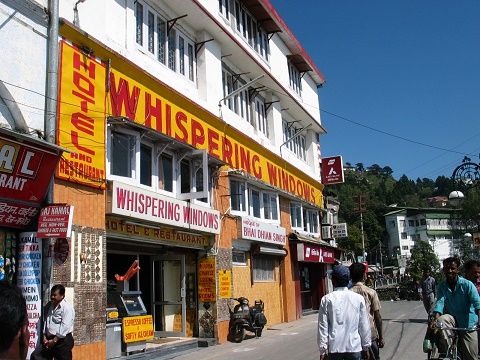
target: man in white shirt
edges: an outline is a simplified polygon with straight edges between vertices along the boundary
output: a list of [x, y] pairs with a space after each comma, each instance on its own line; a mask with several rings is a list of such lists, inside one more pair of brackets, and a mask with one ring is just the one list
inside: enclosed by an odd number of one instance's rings
[[371, 344], [371, 334], [370, 325], [366, 309], [364, 298], [360, 295], [348, 290], [347, 286], [350, 279], [350, 273], [348, 268], [342, 265], [334, 266], [331, 274], [334, 291], [324, 296], [321, 300], [319, 309], [318, 326], [318, 335], [317, 340], [320, 353], [320, 360], [326, 360], [328, 355], [328, 360], [360, 360], [363, 352], [364, 358], [368, 360], [370, 356], [368, 351]]
[[75, 314], [74, 308], [64, 299], [65, 295], [65, 289], [63, 285], [57, 284], [52, 287], [51, 292], [51, 300], [45, 308], [42, 344], [42, 348], [34, 351], [30, 359], [39, 359], [72, 360], [72, 351], [74, 344], [73, 336], [72, 336]]

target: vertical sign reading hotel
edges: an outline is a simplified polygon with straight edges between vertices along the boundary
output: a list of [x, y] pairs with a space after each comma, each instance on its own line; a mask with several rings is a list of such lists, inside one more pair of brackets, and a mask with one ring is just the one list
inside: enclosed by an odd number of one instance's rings
[[199, 261], [198, 282], [198, 294], [200, 302], [216, 302], [216, 290], [215, 281], [216, 283], [215, 274], [215, 258], [204, 258]]
[[60, 82], [58, 108], [58, 144], [72, 151], [63, 155], [58, 166], [56, 176], [62, 179], [98, 188], [105, 186], [105, 122], [106, 70], [105, 65], [90, 56], [84, 54], [75, 48], [62, 41], [61, 48]]
[[18, 260], [17, 284], [21, 291], [26, 301], [30, 335], [27, 359], [36, 347], [39, 337], [41, 325], [39, 322], [41, 314], [41, 278], [42, 256], [41, 247], [35, 232], [20, 233]]

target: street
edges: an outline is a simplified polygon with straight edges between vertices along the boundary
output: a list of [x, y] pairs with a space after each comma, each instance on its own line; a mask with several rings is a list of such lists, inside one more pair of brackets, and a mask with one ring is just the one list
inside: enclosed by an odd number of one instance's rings
[[[319, 356], [316, 341], [317, 314], [312, 314], [294, 322], [281, 324], [270, 327], [260, 339], [253, 338], [245, 340], [241, 344], [230, 343], [201, 349], [184, 355], [176, 356], [175, 360], [203, 360], [224, 359], [232, 360], [248, 358], [250, 360], [274, 359], [278, 360], [287, 359], [318, 360]], [[426, 314], [422, 303], [418, 301], [403, 301], [391, 302], [383, 301], [382, 306], [382, 311], [384, 335], [386, 346], [381, 351], [381, 360], [403, 360], [426, 359], [426, 355], [422, 351], [422, 345], [426, 322]]]

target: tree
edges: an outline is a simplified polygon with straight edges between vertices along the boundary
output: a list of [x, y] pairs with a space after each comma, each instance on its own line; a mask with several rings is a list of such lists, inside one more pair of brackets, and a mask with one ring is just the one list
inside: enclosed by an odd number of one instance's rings
[[411, 256], [407, 264], [407, 271], [413, 276], [418, 279], [421, 278], [424, 271], [430, 271], [433, 273], [439, 272], [440, 266], [439, 261], [435, 253], [429, 243], [425, 241], [417, 241], [417, 242], [412, 249]]
[[357, 163], [356, 166], [356, 170], [359, 172], [364, 172], [365, 170], [363, 163]]

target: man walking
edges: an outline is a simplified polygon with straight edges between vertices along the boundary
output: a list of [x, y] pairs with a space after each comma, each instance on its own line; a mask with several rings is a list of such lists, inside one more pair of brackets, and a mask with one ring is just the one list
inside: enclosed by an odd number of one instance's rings
[[23, 360], [27, 357], [29, 338], [28, 321], [26, 303], [19, 289], [12, 286], [5, 282], [0, 282], [0, 359]]
[[[480, 298], [477, 290], [472, 282], [458, 275], [459, 271], [460, 260], [454, 256], [443, 260], [443, 271], [447, 280], [440, 283], [437, 289], [438, 293], [438, 299], [433, 311], [436, 319], [440, 320], [447, 327], [451, 327], [472, 328], [478, 324], [480, 311]], [[477, 360], [478, 352], [477, 331], [459, 332], [459, 347], [463, 360]], [[446, 353], [448, 346], [452, 340], [449, 335], [449, 331], [440, 331], [441, 338], [438, 343], [439, 353]], [[430, 326], [434, 327], [434, 320]]]
[[382, 318], [380, 314], [380, 303], [377, 292], [373, 289], [363, 284], [366, 272], [365, 265], [361, 263], [354, 263], [349, 268], [353, 285], [350, 290], [364, 297], [367, 314], [368, 314], [371, 332], [371, 348], [374, 360], [380, 360], [379, 348], [384, 348], [384, 343], [382, 327]]
[[436, 283], [435, 279], [431, 275], [430, 270], [425, 270], [423, 274], [424, 278], [421, 284], [421, 291], [423, 303], [428, 316], [431, 312], [436, 300], [436, 295], [435, 291]]
[[342, 265], [334, 266], [331, 274], [334, 291], [324, 296], [321, 300], [319, 309], [318, 326], [318, 335], [317, 340], [320, 353], [320, 360], [326, 360], [328, 355], [328, 360], [360, 360], [363, 352], [365, 359], [370, 359], [369, 350], [371, 343], [371, 335], [370, 326], [364, 300], [362, 296], [353, 292], [348, 290], [347, 286], [350, 279], [350, 273], [348, 268]]
[[34, 360], [39, 359], [72, 360], [72, 351], [74, 344], [74, 340], [72, 335], [75, 315], [74, 308], [65, 299], [65, 289], [63, 285], [57, 284], [52, 287], [51, 292], [51, 300], [44, 309], [46, 309], [43, 329], [42, 348], [35, 350], [30, 358]]

